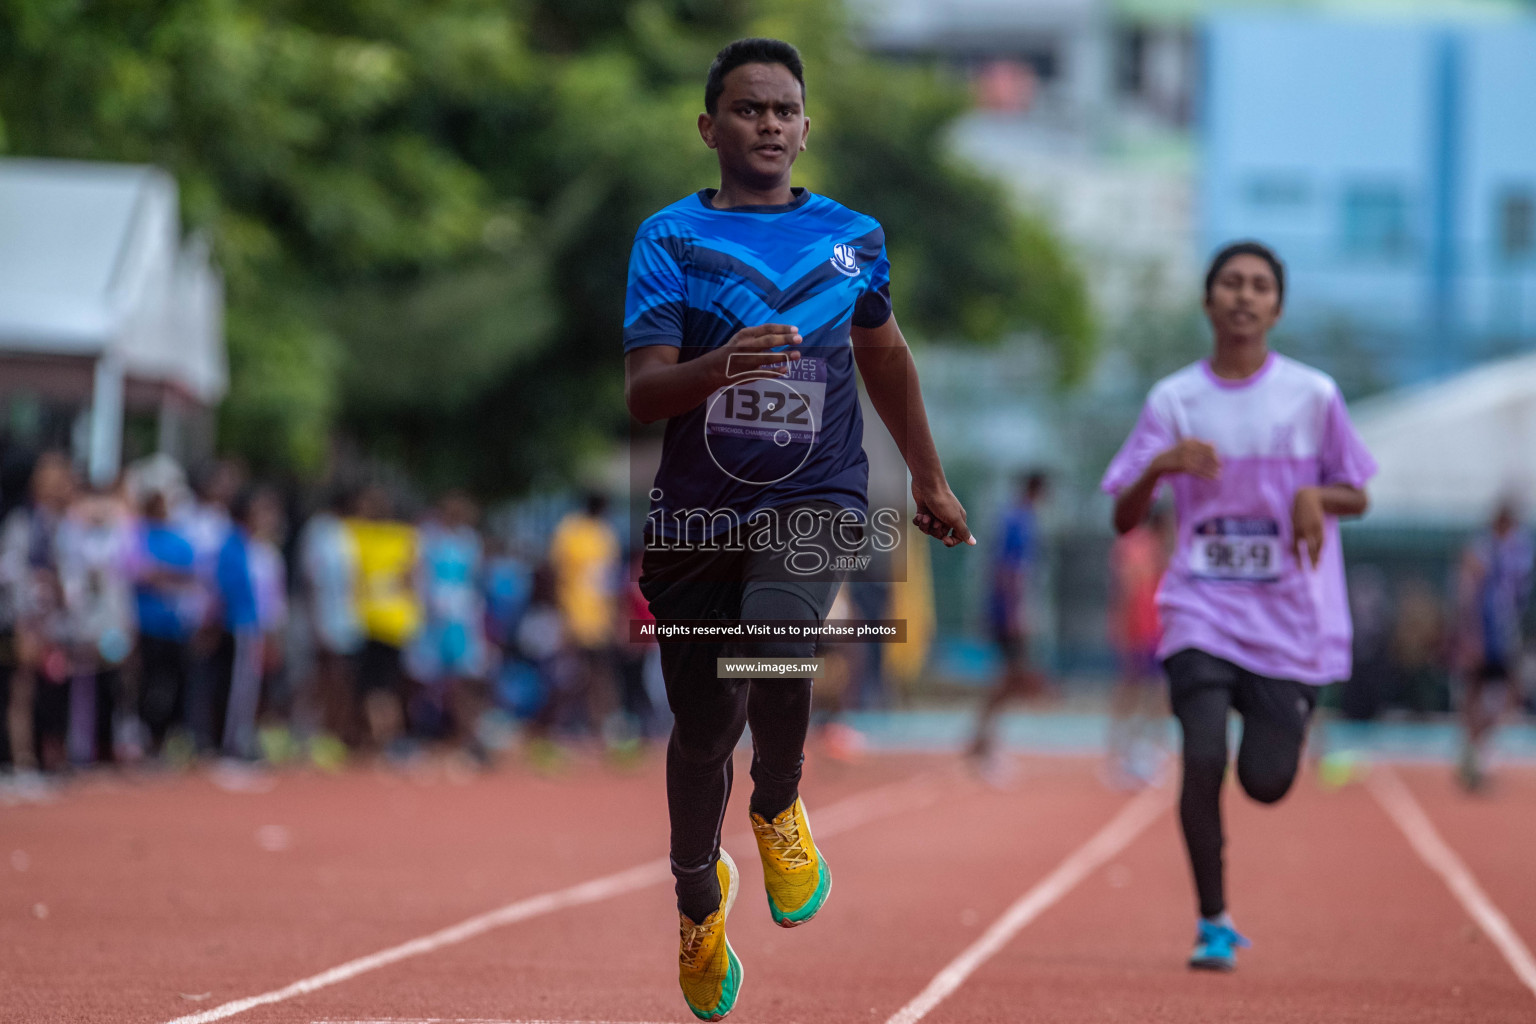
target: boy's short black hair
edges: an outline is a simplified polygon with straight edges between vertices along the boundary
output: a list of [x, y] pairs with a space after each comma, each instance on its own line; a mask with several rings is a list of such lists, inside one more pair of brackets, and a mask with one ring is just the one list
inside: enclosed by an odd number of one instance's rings
[[710, 115], [715, 114], [718, 100], [724, 89], [723, 78], [740, 66], [753, 63], [778, 64], [787, 68], [800, 85], [803, 101], [805, 94], [804, 67], [800, 54], [794, 46], [781, 40], [755, 37], [739, 39], [727, 45], [718, 52], [708, 71], [705, 94], [705, 108]]
[[1283, 306], [1285, 290], [1285, 272], [1284, 265], [1274, 251], [1262, 243], [1255, 240], [1244, 240], [1228, 244], [1215, 254], [1209, 266], [1205, 279], [1205, 296], [1208, 300], [1216, 279], [1222, 268], [1235, 257], [1243, 255], [1253, 255], [1265, 260], [1269, 265], [1276, 279], [1278, 304]]

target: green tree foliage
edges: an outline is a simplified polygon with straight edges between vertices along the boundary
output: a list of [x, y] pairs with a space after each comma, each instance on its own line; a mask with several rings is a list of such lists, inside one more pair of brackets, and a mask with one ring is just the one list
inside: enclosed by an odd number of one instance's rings
[[[401, 415], [416, 418], [477, 396], [520, 357], [548, 342], [551, 322], [535, 243], [518, 232], [516, 194], [501, 193], [460, 146], [453, 120], [490, 110], [509, 135], [519, 135], [541, 78], [540, 61], [526, 50], [522, 22], [509, 6], [476, 0], [331, 2], [321, 5], [279, 0], [10, 0], [0, 4], [0, 111], [11, 153], [157, 163], [176, 174], [189, 227], [209, 233], [226, 280], [232, 391], [221, 412], [222, 442], [265, 468], [317, 468], [338, 414], [344, 423], [376, 393], [402, 397]], [[523, 315], [506, 317], [508, 296], [532, 297]]]
[[813, 134], [799, 180], [883, 220], [891, 243], [898, 314], [910, 335], [941, 341], [987, 341], [1013, 330], [1036, 330], [1058, 347], [1069, 376], [1085, 366], [1092, 338], [1082, 282], [1049, 230], [1009, 208], [999, 188], [946, 156], [944, 133], [966, 102], [956, 85], [924, 69], [892, 67], [859, 54], [836, 3], [686, 0], [169, 0], [0, 0], [0, 145], [6, 153], [158, 163], [177, 175], [188, 227], [208, 233], [226, 278], [232, 389], [222, 411], [222, 444], [269, 468], [318, 469], [335, 429], [433, 485], [468, 482], [487, 493], [508, 493], [542, 477], [562, 477], [624, 432], [618, 335], [629, 244], [639, 221], [658, 208], [717, 179], [712, 156], [695, 134], [705, 69], [716, 48], [740, 34], [774, 34], [799, 42], [807, 57]]

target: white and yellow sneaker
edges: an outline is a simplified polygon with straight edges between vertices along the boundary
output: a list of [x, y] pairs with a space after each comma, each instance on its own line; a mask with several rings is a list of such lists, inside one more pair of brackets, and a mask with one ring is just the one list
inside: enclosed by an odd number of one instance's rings
[[680, 986], [690, 1010], [701, 1020], [712, 1021], [723, 1019], [734, 1007], [743, 977], [742, 965], [728, 942], [725, 931], [725, 922], [735, 900], [739, 887], [739, 872], [729, 856], [722, 848], [716, 867], [721, 893], [720, 906], [702, 922], [695, 923], [685, 915], [679, 914], [680, 930], [679, 973]]
[[751, 820], [762, 862], [769, 907], [774, 921], [782, 927], [794, 927], [809, 921], [825, 904], [831, 888], [830, 869], [814, 843], [802, 801], [798, 797], [790, 807], [770, 821], [753, 812]]

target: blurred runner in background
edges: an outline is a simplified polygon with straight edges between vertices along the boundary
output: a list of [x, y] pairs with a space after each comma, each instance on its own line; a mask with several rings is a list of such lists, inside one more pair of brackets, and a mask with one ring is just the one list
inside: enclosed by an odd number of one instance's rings
[[981, 704], [973, 738], [967, 752], [978, 770], [999, 783], [1006, 780], [1006, 767], [994, 757], [996, 718], [1009, 699], [1038, 697], [1046, 691], [1045, 676], [1029, 663], [1029, 625], [1026, 614], [1027, 594], [1040, 557], [1038, 507], [1048, 493], [1048, 476], [1036, 471], [1019, 479], [1013, 502], [1002, 515], [1002, 543], [995, 551], [990, 571], [987, 610], [988, 629], [1002, 656], [1003, 672]]
[[1172, 514], [1165, 506], [1155, 506], [1146, 522], [1117, 538], [1111, 550], [1110, 639], [1120, 661], [1120, 678], [1111, 697], [1109, 744], [1110, 783], [1117, 788], [1137, 790], [1156, 781], [1166, 755], [1160, 739], [1168, 710], [1161, 665], [1157, 656], [1162, 631], [1156, 602], [1158, 589], [1174, 542]]
[[1524, 653], [1522, 626], [1532, 584], [1533, 549], [1530, 538], [1521, 525], [1513, 502], [1500, 505], [1487, 529], [1472, 541], [1462, 559], [1458, 591], [1458, 662], [1464, 743], [1456, 774], [1461, 786], [1472, 792], [1486, 785], [1488, 751], [1492, 734], [1502, 716], [1519, 706], [1521, 693], [1521, 663]]

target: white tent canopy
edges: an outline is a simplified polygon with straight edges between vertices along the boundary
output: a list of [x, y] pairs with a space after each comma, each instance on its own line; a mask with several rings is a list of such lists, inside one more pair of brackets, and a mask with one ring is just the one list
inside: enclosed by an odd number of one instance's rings
[[1436, 383], [1389, 393], [1355, 404], [1352, 415], [1364, 441], [1380, 464], [1380, 474], [1370, 485], [1372, 521], [1464, 526], [1486, 521], [1501, 501], [1515, 498], [1526, 511], [1536, 510], [1536, 353], [1490, 363]]
[[125, 385], [142, 384], [205, 408], [217, 403], [226, 389], [221, 282], [202, 243], [182, 241], [175, 181], [154, 167], [64, 161], [0, 159], [0, 358], [86, 358], [94, 366], [90, 400], [92, 477], [115, 472]]

